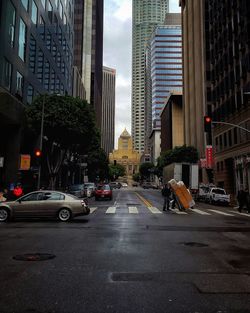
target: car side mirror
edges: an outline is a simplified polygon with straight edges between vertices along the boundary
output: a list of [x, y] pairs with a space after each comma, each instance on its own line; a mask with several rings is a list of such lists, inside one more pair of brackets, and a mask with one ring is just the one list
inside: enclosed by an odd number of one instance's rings
[[20, 199], [18, 199], [18, 203], [20, 203], [21, 205], [22, 200]]

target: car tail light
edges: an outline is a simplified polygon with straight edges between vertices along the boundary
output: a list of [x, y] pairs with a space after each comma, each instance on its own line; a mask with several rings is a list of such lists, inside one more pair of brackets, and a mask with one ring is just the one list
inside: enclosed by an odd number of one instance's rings
[[81, 200], [81, 205], [85, 207], [88, 205], [88, 204], [86, 200]]

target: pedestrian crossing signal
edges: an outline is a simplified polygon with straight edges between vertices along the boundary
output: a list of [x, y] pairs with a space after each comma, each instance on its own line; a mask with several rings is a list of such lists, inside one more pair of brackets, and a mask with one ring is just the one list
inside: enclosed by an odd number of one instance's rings
[[40, 158], [42, 154], [41, 150], [40, 149], [36, 149], [35, 152], [35, 156], [38, 158]]

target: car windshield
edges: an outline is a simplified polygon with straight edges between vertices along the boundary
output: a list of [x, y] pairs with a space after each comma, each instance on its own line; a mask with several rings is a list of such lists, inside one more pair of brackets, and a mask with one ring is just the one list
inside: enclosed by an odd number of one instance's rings
[[78, 185], [73, 185], [68, 188], [70, 189], [68, 190], [75, 191], [83, 189], [83, 185], [81, 184], [76, 184]]
[[213, 189], [212, 191], [213, 193], [218, 194], [225, 195], [226, 194], [224, 190], [222, 189]]
[[96, 188], [99, 190], [110, 190], [110, 186], [108, 185], [101, 185]]
[[84, 187], [87, 188], [94, 188], [95, 184], [94, 186], [94, 183], [88, 183], [84, 184]]

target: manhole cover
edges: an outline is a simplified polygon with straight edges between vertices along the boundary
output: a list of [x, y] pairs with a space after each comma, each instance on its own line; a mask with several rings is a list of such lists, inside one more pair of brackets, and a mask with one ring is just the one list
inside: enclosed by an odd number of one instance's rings
[[34, 253], [30, 253], [30, 254], [17, 255], [13, 257], [14, 260], [27, 261], [42, 261], [51, 259], [55, 258], [55, 255], [51, 254]]
[[187, 246], [196, 247], [206, 247], [209, 245], [207, 244], [196, 242], [183, 242], [185, 243], [181, 243]]

